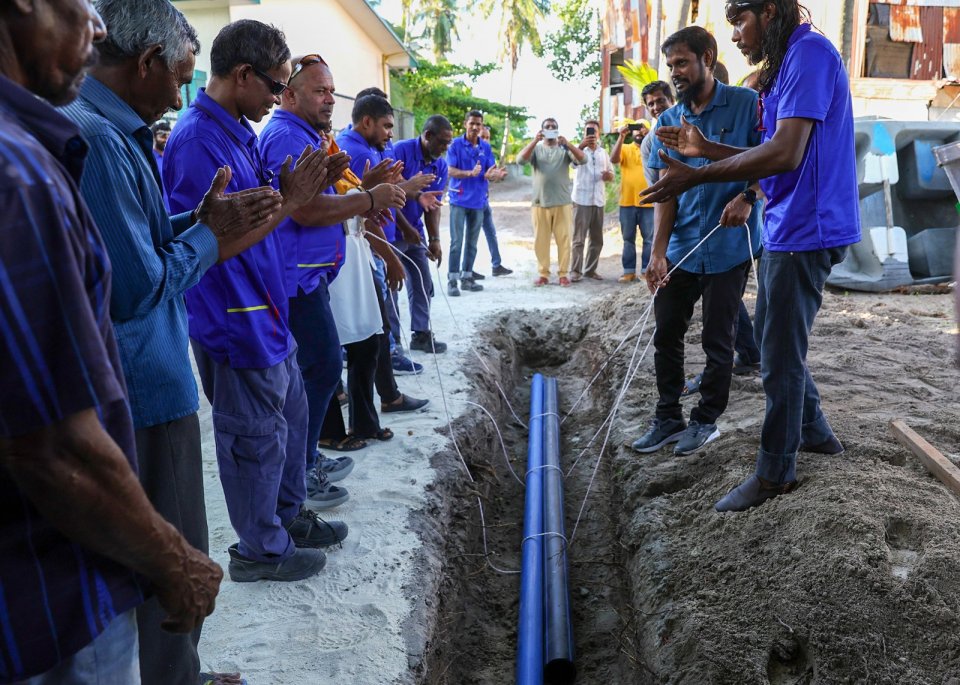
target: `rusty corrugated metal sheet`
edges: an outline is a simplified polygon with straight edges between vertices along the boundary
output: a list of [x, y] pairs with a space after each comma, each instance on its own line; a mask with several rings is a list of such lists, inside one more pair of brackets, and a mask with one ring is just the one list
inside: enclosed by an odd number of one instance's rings
[[923, 32], [921, 26], [921, 8], [916, 6], [895, 6], [890, 7], [890, 38], [895, 41], [900, 42], [919, 43], [923, 41]]
[[960, 8], [944, 8], [943, 51], [943, 65], [945, 78], [954, 81], [960, 81]]
[[[922, 6], [933, 7], [956, 8], [960, 7], [960, 0], [883, 0], [881, 4], [885, 4], [907, 6]], [[871, 0], [872, 3], [878, 0]]]
[[943, 67], [943, 35], [944, 7], [919, 7], [921, 32], [925, 39], [914, 46], [910, 78], [918, 80], [941, 79]]

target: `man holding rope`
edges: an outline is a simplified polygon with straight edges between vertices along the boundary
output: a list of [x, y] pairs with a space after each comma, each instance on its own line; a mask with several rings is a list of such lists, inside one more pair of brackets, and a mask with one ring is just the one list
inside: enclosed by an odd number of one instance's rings
[[823, 286], [832, 266], [843, 259], [847, 246], [860, 240], [860, 228], [851, 95], [847, 76], [839, 53], [825, 37], [812, 30], [807, 12], [794, 0], [727, 0], [726, 16], [733, 28], [732, 41], [760, 69], [761, 114], [764, 143], [748, 151], [707, 139], [691, 124], [661, 130], [660, 137], [668, 147], [717, 161], [697, 168], [660, 154], [667, 167], [659, 182], [644, 193], [654, 202], [665, 202], [701, 184], [758, 179], [768, 199], [763, 238], [765, 249], [760, 270], [756, 325], [761, 345], [761, 371], [767, 403], [755, 473], [715, 504], [718, 511], [743, 511], [795, 488], [797, 451], [839, 455], [843, 450], [820, 408], [820, 397], [806, 364], [809, 332], [821, 304]]
[[[759, 245], [759, 216], [755, 194], [742, 182], [725, 182], [678, 194], [656, 205], [654, 244], [646, 275], [649, 289], [655, 293], [655, 366], [659, 397], [655, 416], [648, 431], [632, 445], [638, 452], [651, 453], [674, 441], [677, 455], [693, 454], [720, 435], [716, 422], [727, 406], [732, 373], [738, 312], [754, 252]], [[756, 121], [757, 94], [747, 89], [727, 86], [714, 78], [713, 70], [717, 57], [717, 42], [703, 27], [691, 26], [671, 35], [661, 46], [679, 96], [679, 104], [662, 114], [657, 127], [672, 127], [686, 121], [695, 122], [709, 138], [748, 148], [761, 142]], [[685, 424], [680, 399], [684, 384], [684, 340], [696, 302], [702, 298], [703, 313], [702, 346], [707, 358], [699, 403], [691, 413], [689, 425]], [[701, 156], [670, 150], [668, 157], [661, 140], [654, 141], [649, 163], [663, 175], [667, 159], [684, 160], [698, 169], [709, 162]], [[740, 230], [716, 230], [718, 223]]]

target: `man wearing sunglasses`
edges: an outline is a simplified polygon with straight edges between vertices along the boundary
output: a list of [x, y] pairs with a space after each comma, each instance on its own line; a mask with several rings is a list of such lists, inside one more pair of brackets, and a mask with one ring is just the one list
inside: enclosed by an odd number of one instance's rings
[[[191, 342], [205, 395], [211, 403], [219, 470], [230, 520], [240, 540], [230, 548], [229, 576], [236, 582], [263, 580], [298, 581], [320, 572], [326, 561], [321, 549], [344, 539], [347, 527], [339, 522], [321, 522], [304, 505], [306, 495], [305, 479], [307, 404], [287, 315], [286, 264], [280, 236], [274, 231], [258, 244], [210, 269], [187, 295]], [[224, 27], [215, 39], [210, 52], [212, 79], [179, 121], [167, 144], [163, 178], [172, 212], [195, 207], [206, 187], [200, 182], [225, 163], [233, 170], [228, 188], [237, 190], [270, 185], [274, 173], [262, 161], [250, 121], [259, 121], [278, 101], [291, 70], [284, 35], [276, 28], [251, 20], [241, 20]], [[289, 157], [277, 173], [283, 204], [272, 220], [276, 225], [309, 203], [326, 181], [329, 162], [324, 151], [306, 147], [292, 170]]]
[[809, 334], [822, 301], [822, 289], [833, 265], [843, 260], [847, 246], [860, 240], [859, 208], [851, 97], [847, 75], [837, 49], [810, 25], [809, 18], [796, 0], [727, 1], [726, 18], [733, 28], [732, 39], [751, 63], [761, 65], [759, 80], [763, 143], [748, 151], [706, 140], [694, 126], [682, 126], [660, 131], [663, 143], [715, 161], [695, 169], [660, 153], [666, 167], [659, 182], [644, 192], [651, 201], [662, 202], [700, 184], [724, 181], [763, 179], [759, 182], [767, 199], [755, 326], [761, 347], [761, 372], [767, 403], [755, 473], [715, 504], [718, 511], [743, 511], [795, 488], [797, 451], [836, 455], [844, 451], [820, 407], [820, 397], [806, 363]]

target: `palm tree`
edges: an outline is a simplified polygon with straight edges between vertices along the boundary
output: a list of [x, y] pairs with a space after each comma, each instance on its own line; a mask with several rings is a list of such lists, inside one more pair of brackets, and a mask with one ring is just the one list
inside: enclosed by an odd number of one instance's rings
[[414, 21], [422, 22], [424, 27], [422, 37], [431, 41], [433, 54], [436, 63], [446, 59], [446, 55], [452, 50], [454, 39], [460, 39], [456, 26], [457, 12], [457, 0], [421, 0], [420, 8]]
[[[501, 12], [500, 27], [501, 56], [509, 59], [511, 68], [508, 107], [512, 106], [512, 98], [515, 73], [523, 47], [528, 44], [535, 54], [539, 54], [542, 49], [539, 27], [549, 9], [549, 0], [481, 0], [480, 7], [485, 16], [490, 16], [495, 8], [499, 7]], [[501, 159], [505, 157], [509, 127], [509, 114], [505, 116], [504, 134], [501, 149]]]

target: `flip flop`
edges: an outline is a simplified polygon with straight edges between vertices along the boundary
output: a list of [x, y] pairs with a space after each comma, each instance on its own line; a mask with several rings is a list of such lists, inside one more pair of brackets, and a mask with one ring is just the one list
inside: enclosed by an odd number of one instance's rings
[[[247, 685], [247, 680], [240, 677], [239, 673], [230, 673], [232, 674], [209, 672], [200, 672], [199, 677], [200, 685], [222, 685], [227, 682], [234, 683], [238, 683], [241, 685]], [[223, 678], [230, 677], [229, 681]]]
[[367, 443], [365, 439], [351, 434], [341, 440], [325, 439], [318, 440], [319, 448], [340, 452], [348, 452], [357, 451], [367, 447]]
[[394, 436], [393, 431], [389, 428], [382, 428], [373, 435], [371, 436], [365, 436], [361, 439], [366, 440], [370, 440], [387, 441], [391, 440]]

